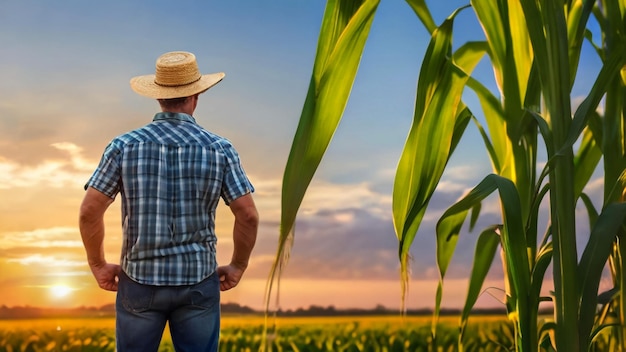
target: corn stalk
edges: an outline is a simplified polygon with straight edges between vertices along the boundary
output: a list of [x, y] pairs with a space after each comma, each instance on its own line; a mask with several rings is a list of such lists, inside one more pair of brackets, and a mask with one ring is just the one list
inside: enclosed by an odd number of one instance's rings
[[[589, 145], [587, 154], [594, 155], [593, 160], [602, 158], [604, 175], [604, 196], [603, 207], [615, 202], [625, 202], [626, 198], [624, 191], [626, 187], [624, 171], [626, 167], [626, 127], [624, 122], [626, 117], [626, 106], [624, 102], [626, 95], [626, 66], [622, 66], [619, 75], [612, 76], [608, 85], [602, 117], [599, 113], [592, 116], [589, 125]], [[595, 321], [592, 336], [596, 337], [604, 330], [609, 330], [611, 335], [610, 348], [616, 351], [624, 351], [626, 343], [626, 298], [621, 293], [626, 281], [623, 253], [626, 248], [623, 228], [613, 243], [609, 261], [609, 267], [613, 284], [613, 288], [603, 293], [601, 312]], [[626, 1], [598, 1], [593, 8], [593, 16], [601, 28], [600, 44], [594, 42], [590, 32], [585, 34], [606, 66], [610, 65], [617, 53], [622, 53], [625, 49], [626, 38], [624, 30], [626, 26], [624, 21], [626, 10]], [[597, 217], [597, 211], [590, 202], [585, 202], [589, 212], [590, 223], [595, 224]]]
[[[472, 119], [483, 138], [494, 171], [465, 197], [450, 207], [442, 216], [437, 225], [437, 262], [440, 274], [433, 319], [432, 350], [437, 348], [436, 328], [447, 267], [453, 256], [460, 231], [469, 211], [473, 210], [471, 228], [479, 214], [481, 201], [497, 190], [502, 210], [502, 222], [483, 230], [478, 239], [479, 248], [487, 248], [473, 263], [468, 294], [461, 318], [461, 333], [466, 324], [495, 256], [497, 245], [501, 247], [508, 315], [515, 325], [514, 349], [518, 351], [536, 351], [541, 348], [572, 352], [590, 349], [595, 337], [610, 324], [597, 315], [599, 279], [607, 262], [612, 270], [616, 290], [606, 311], [618, 312], [617, 345], [624, 342], [625, 297], [620, 294], [625, 280], [623, 265], [624, 233], [624, 171], [626, 167], [624, 134], [625, 28], [626, 0], [599, 1], [567, 0], [471, 0], [470, 4], [485, 34], [485, 40], [465, 43], [453, 51], [454, 18], [463, 8], [458, 9], [440, 25], [436, 25], [424, 0], [406, 0], [431, 35], [418, 80], [413, 122], [398, 164], [393, 193], [393, 220], [399, 243], [403, 307], [408, 290], [409, 253], [430, 200], [451, 156]], [[283, 179], [283, 197], [279, 246], [266, 293], [268, 302], [274, 280], [280, 276], [280, 269], [286, 262], [298, 208], [343, 113], [378, 1], [347, 1], [328, 1], [323, 21], [312, 79]], [[578, 63], [585, 37], [589, 38], [587, 23], [592, 13], [601, 26], [603, 44], [595, 47], [604, 63], [585, 100], [572, 115], [571, 89], [579, 70]], [[597, 212], [583, 191], [598, 163], [604, 157], [605, 201], [601, 211]], [[575, 205], [580, 198], [589, 208], [591, 231], [579, 262], [576, 244]], [[471, 76], [473, 68], [486, 53], [493, 68], [498, 92], [492, 92]], [[472, 89], [479, 98], [486, 128], [481, 125], [461, 99], [465, 87]], [[554, 320], [538, 325], [538, 303], [547, 300], [554, 303]], [[550, 204], [550, 221], [540, 241], [538, 222], [540, 205], [546, 201]], [[539, 295], [550, 263], [553, 267], [554, 295], [546, 298]], [[542, 171], [537, 169], [537, 153], [542, 141], [549, 159]], [[596, 111], [605, 96], [605, 116], [600, 116]], [[459, 342], [459, 350], [464, 350], [462, 333]]]

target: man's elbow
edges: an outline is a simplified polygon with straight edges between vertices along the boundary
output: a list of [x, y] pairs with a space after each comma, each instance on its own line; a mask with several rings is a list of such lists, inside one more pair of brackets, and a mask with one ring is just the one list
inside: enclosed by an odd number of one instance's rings
[[230, 203], [231, 210], [235, 217], [236, 226], [243, 230], [249, 235], [253, 234], [256, 235], [257, 228], [259, 223], [259, 215], [255, 204], [250, 194], [241, 197]]
[[80, 206], [79, 211], [79, 224], [92, 224], [96, 222], [101, 221], [104, 216], [104, 214], [112, 200], [104, 195], [96, 193], [96, 191], [88, 190], [88, 191]]
[[256, 207], [247, 207], [241, 216], [241, 221], [247, 225], [246, 227], [255, 229], [255, 233], [258, 227], [259, 221], [259, 215], [257, 210]]
[[97, 225], [102, 218], [94, 208], [84, 205], [80, 207], [79, 214], [79, 218], [78, 220], [79, 224], [79, 228], [81, 232], [82, 237], [91, 233], [92, 232], [87, 229], [91, 229]]

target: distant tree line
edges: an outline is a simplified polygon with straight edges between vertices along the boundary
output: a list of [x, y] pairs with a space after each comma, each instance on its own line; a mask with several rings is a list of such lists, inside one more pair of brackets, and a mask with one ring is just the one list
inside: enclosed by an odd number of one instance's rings
[[[115, 317], [115, 308], [114, 304], [108, 304], [100, 307], [56, 308], [46, 308], [26, 306], [22, 306], [8, 307], [5, 305], [0, 306], [0, 319], [27, 319], [50, 318], [92, 318]], [[394, 309], [388, 308], [382, 305], [377, 305], [373, 308], [368, 309], [362, 308], [343, 308], [339, 309], [332, 305], [328, 306], [311, 305], [307, 308], [287, 309], [288, 310], [279, 309], [274, 312], [276, 316], [287, 317], [292, 317], [303, 316], [307, 317], [320, 316], [355, 316], [378, 315], [397, 315], [401, 314], [399, 309]], [[263, 314], [263, 312], [255, 310], [247, 306], [234, 303], [221, 303], [221, 312], [226, 315], [247, 315]], [[504, 308], [491, 308], [489, 309], [475, 309], [473, 312], [478, 315], [482, 315], [503, 314]], [[423, 315], [432, 315], [432, 309], [427, 308], [419, 309], [407, 310], [405, 314], [414, 316]], [[442, 309], [440, 315], [459, 315], [461, 310], [455, 309]], [[541, 313], [547, 314], [551, 314], [552, 310], [548, 309]]]

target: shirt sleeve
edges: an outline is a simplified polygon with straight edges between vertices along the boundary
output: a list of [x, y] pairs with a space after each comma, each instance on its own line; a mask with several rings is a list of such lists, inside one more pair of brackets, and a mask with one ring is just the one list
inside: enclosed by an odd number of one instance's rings
[[239, 156], [237, 152], [232, 145], [228, 144], [227, 146], [224, 146], [225, 159], [224, 172], [224, 179], [222, 185], [221, 196], [227, 205], [236, 199], [246, 194], [254, 192], [254, 188], [247, 176], [241, 164]]
[[111, 198], [115, 198], [121, 187], [121, 164], [120, 160], [121, 154], [119, 150], [112, 141], [105, 149], [99, 164], [95, 171], [85, 185], [84, 188], [92, 187]]

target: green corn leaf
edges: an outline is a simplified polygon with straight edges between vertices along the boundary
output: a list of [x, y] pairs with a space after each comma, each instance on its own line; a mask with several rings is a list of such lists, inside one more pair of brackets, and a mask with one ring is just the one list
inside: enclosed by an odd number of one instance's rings
[[534, 53], [531, 47], [526, 20], [519, 1], [511, 0], [472, 0], [471, 3], [486, 36], [489, 49], [489, 55], [499, 92], [497, 99], [494, 94], [475, 82], [468, 84], [477, 94], [480, 99], [494, 151], [498, 158], [497, 164], [499, 168], [495, 172], [510, 179], [517, 185], [522, 204], [522, 214], [526, 218], [532, 195], [531, 191], [536, 171], [537, 140], [536, 126], [525, 109], [538, 109], [540, 92], [537, 88], [538, 76], [536, 68], [533, 64]]
[[407, 2], [414, 11], [420, 20], [426, 28], [431, 35], [437, 28], [437, 25], [436, 25], [428, 8], [424, 0], [407, 0]]
[[482, 56], [483, 48], [481, 44], [471, 43], [460, 48], [453, 57], [461, 66], [455, 65], [450, 59], [453, 21], [457, 11], [434, 32], [423, 62], [418, 82], [414, 119], [397, 168], [393, 192], [393, 208], [394, 226], [399, 242], [399, 255], [401, 264], [402, 296], [403, 307], [408, 281], [408, 253], [429, 201], [438, 183], [452, 152], [458, 143], [472, 115], [461, 101], [462, 90], [468, 77], [467, 72], [471, 72]]
[[574, 0], [571, 5], [567, 17], [567, 21], [569, 44], [569, 51], [571, 84], [573, 85], [576, 74], [575, 70], [578, 68], [578, 64], [582, 47], [583, 41], [587, 32], [586, 25], [591, 14], [595, 1]]
[[285, 263], [287, 259], [297, 213], [305, 193], [339, 123], [347, 103], [373, 19], [380, 0], [351, 1], [329, 0], [325, 10], [319, 37], [317, 51], [310, 85], [288, 159], [283, 178], [281, 213], [281, 221], [278, 250], [266, 291], [266, 305], [271, 294], [272, 285], [278, 271]]
[[[479, 100], [488, 125], [489, 129], [493, 131], [502, 131], [506, 129], [504, 115], [504, 111], [499, 101], [485, 86], [471, 77], [468, 81], [467, 86], [475, 92]], [[505, 133], [493, 133], [490, 137], [486, 132], [482, 126], [475, 120], [487, 149], [495, 173], [503, 175], [508, 171], [504, 169], [505, 161], [510, 157], [511, 151], [510, 144]]]
[[[507, 42], [509, 57], [512, 57], [512, 61], [508, 59], [505, 75], [512, 77], [511, 88], [506, 92], [510, 94], [516, 93], [514, 109], [522, 109], [524, 100], [527, 94], [527, 88], [530, 81], [531, 70], [533, 66], [534, 56], [528, 32], [527, 25], [519, 0], [508, 0], [506, 11], [508, 25], [504, 27], [506, 31], [510, 31]], [[507, 106], [507, 110], [512, 110], [508, 107], [511, 103], [508, 97], [505, 102]]]
[[507, 55], [507, 48], [503, 20], [498, 8], [499, 1], [475, 0], [470, 2], [474, 10], [486, 35], [490, 50], [490, 56], [495, 75], [496, 81], [501, 93], [503, 93], [504, 87], [503, 79], [502, 75], [504, 71], [505, 62], [504, 61]]
[[463, 44], [454, 52], [453, 56], [453, 60], [456, 65], [461, 68], [469, 75], [473, 69], [484, 56], [488, 51], [488, 46], [486, 42], [482, 41], [471, 41]]
[[581, 193], [580, 198], [583, 202], [587, 211], [589, 219], [590, 228], [593, 228], [598, 218], [599, 214], [598, 214], [595, 206], [592, 201], [587, 194], [583, 193]]
[[575, 165], [574, 188], [575, 196], [577, 199], [589, 181], [602, 157], [602, 152], [593, 134], [591, 129], [585, 129], [576, 155], [574, 161]]
[[[531, 204], [529, 215], [526, 226], [527, 232], [527, 245], [529, 249], [529, 258], [531, 261], [531, 268], [533, 263], [534, 265], [537, 245], [537, 232], [539, 215], [540, 207], [545, 197], [549, 190], [549, 184], [545, 184], [545, 185], [539, 188], [539, 187], [543, 181], [543, 177], [540, 177], [535, 195], [532, 203]], [[545, 240], [547, 241], [547, 237]]]
[[[437, 261], [440, 272], [440, 282], [438, 291], [442, 289], [443, 280], [448, 265], [452, 258], [460, 230], [469, 209], [483, 200], [497, 190], [499, 194], [504, 224], [502, 228], [501, 241], [503, 249], [506, 254], [506, 265], [509, 272], [509, 280], [512, 285], [513, 293], [516, 298], [516, 309], [520, 317], [528, 313], [528, 303], [527, 299], [530, 285], [530, 273], [529, 269], [526, 242], [520, 208], [520, 199], [513, 183], [509, 180], [494, 173], [486, 177], [473, 189], [459, 201], [447, 209], [439, 220], [436, 227], [437, 235]], [[440, 302], [436, 301], [435, 309], [440, 306]], [[437, 295], [439, 300], [441, 295]]]
[[624, 168], [619, 176], [612, 186], [610, 185], [605, 185], [606, 188], [610, 190], [607, 197], [609, 199], [621, 199], [622, 201], [626, 200], [626, 168]]
[[[342, 117], [354, 81], [371, 24], [378, 4], [376, 0], [364, 1], [361, 6], [355, 9], [354, 2], [344, 1], [329, 1], [324, 17], [312, 80], [287, 163], [283, 180], [281, 230], [283, 234], [290, 231], [305, 192]], [[351, 19], [346, 23], [347, 18]]]
[[548, 242], [543, 246], [540, 249], [532, 271], [532, 278], [529, 297], [534, 298], [540, 297], [541, 289], [544, 281], [545, 273], [550, 264], [552, 259], [553, 251], [552, 243]]
[[490, 55], [496, 79], [501, 95], [506, 97], [506, 108], [509, 112], [508, 118], [514, 118], [517, 113], [521, 112], [523, 99], [525, 95], [533, 60], [533, 52], [530, 47], [530, 43], [526, 29], [526, 21], [518, 1], [471, 0], [471, 4], [484, 30], [490, 49]]
[[469, 282], [468, 292], [463, 310], [461, 316], [461, 335], [466, 325], [471, 311], [474, 306], [481, 292], [484, 281], [490, 269], [495, 257], [496, 251], [500, 242], [500, 237], [497, 232], [501, 225], [492, 225], [486, 229], [480, 234], [476, 243], [475, 255]]
[[[424, 62], [417, 95], [414, 121], [398, 167], [394, 189], [394, 215], [419, 214], [418, 210], [423, 209], [437, 184], [450, 155], [458, 144], [472, 115], [458, 97], [450, 93], [450, 88], [459, 93], [463, 88], [463, 84], [467, 78], [466, 71], [471, 72], [484, 54], [484, 46], [480, 43], [466, 43], [454, 54], [454, 58], [461, 66], [451, 64], [446, 57], [450, 47], [452, 21], [448, 19], [437, 32]], [[428, 196], [416, 197], [416, 201], [422, 200], [410, 211], [410, 197], [406, 192], [411, 190]], [[428, 175], [416, 174], [415, 170], [423, 170], [427, 166], [434, 166], [432, 174]], [[405, 219], [398, 216], [396, 224], [398, 229], [408, 228], [397, 224], [403, 224]], [[421, 181], [425, 182], [429, 188], [420, 188]], [[403, 241], [407, 249], [412, 242]], [[433, 157], [434, 154], [440, 154], [441, 158]], [[419, 99], [427, 95], [430, 99]], [[431, 93], [423, 87], [434, 90]], [[438, 68], [438, 72], [431, 71]], [[432, 152], [435, 147], [436, 153]]]
[[482, 203], [478, 203], [473, 206], [471, 212], [469, 228], [469, 231], [472, 231], [479, 217], [481, 209], [482, 209]]
[[590, 30], [586, 30], [584, 36], [585, 38], [588, 42], [594, 49], [595, 51], [601, 59], [603, 57], [603, 53], [601, 45], [598, 45], [595, 41], [594, 43], [593, 34]]
[[600, 72], [595, 81], [590, 92], [577, 109], [574, 115], [567, 139], [567, 143], [564, 148], [570, 148], [578, 139], [583, 130], [587, 124], [588, 119], [593, 115], [606, 92], [608, 87], [610, 87], [610, 82], [614, 80], [619, 73], [620, 69], [626, 64], [626, 53], [622, 50], [616, 50], [611, 52], [607, 60], [602, 67]]
[[556, 323], [553, 321], [548, 321], [540, 325], [539, 334], [539, 340], [541, 343], [542, 351], [556, 351], [556, 348], [552, 339], [551, 336], [557, 329]]
[[580, 282], [580, 333], [582, 340], [590, 336], [593, 325], [597, 304], [597, 294], [601, 276], [605, 265], [611, 252], [613, 243], [618, 233], [623, 226], [626, 219], [626, 203], [613, 203], [605, 207], [596, 220], [589, 237], [589, 241], [583, 253], [578, 266], [578, 274]]
[[502, 239], [504, 249], [509, 253], [511, 264], [514, 264], [514, 275], [512, 279], [519, 292], [527, 292], [530, 275], [527, 258], [523, 223], [518, 210], [520, 206], [515, 187], [510, 180], [497, 175], [491, 174], [459, 201], [446, 210], [437, 224], [437, 243], [438, 263], [442, 277], [451, 259], [451, 255], [454, 251], [449, 248], [454, 238], [458, 236], [462, 223], [465, 219], [468, 210], [498, 189], [503, 212], [504, 225]]

